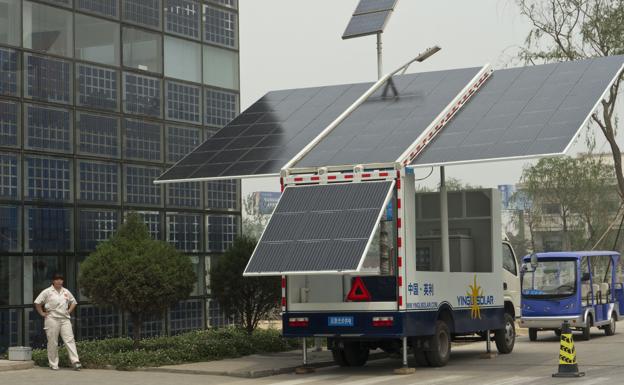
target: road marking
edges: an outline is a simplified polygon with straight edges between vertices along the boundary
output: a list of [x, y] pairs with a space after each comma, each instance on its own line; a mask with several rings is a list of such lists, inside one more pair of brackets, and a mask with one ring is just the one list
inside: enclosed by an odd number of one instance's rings
[[609, 378], [606, 378], [600, 377], [594, 379], [588, 380], [581, 382], [577, 383], [580, 385], [592, 385], [597, 384], [606, 383], [610, 381]]
[[340, 377], [339, 376], [331, 375], [319, 375], [321, 376], [308, 377], [295, 379], [293, 380], [289, 380], [281, 382], [274, 382], [270, 384], [272, 385], [297, 385], [314, 382], [319, 381], [324, 381], [332, 379], [336, 379]]

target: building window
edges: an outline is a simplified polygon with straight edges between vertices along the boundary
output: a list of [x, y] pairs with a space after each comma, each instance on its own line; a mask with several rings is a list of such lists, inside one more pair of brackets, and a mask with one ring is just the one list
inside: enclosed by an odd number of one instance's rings
[[162, 36], [156, 33], [152, 33], [128, 27], [123, 27], [122, 37], [123, 41], [123, 65], [127, 67], [145, 71], [160, 73], [162, 72]]
[[159, 79], [130, 73], [124, 73], [124, 111], [128, 113], [139, 114], [157, 117], [161, 117], [161, 82]]
[[238, 53], [230, 50], [204, 45], [203, 48], [203, 68], [204, 84], [223, 88], [239, 90], [239, 82]]
[[18, 136], [19, 114], [19, 104], [17, 103], [0, 101], [0, 146], [16, 147], [19, 145]]
[[124, 143], [125, 149], [125, 158], [162, 162], [162, 137], [160, 124], [131, 119], [125, 119], [125, 139]]
[[27, 207], [26, 211], [27, 223], [25, 238], [27, 242], [26, 247], [26, 252], [51, 251], [69, 251], [73, 250], [72, 231], [72, 210], [68, 208], [42, 207]]
[[161, 193], [162, 189], [160, 185], [156, 185], [152, 182], [161, 174], [162, 170], [159, 168], [126, 165], [125, 169], [126, 173], [126, 203], [141, 205], [161, 205]]
[[85, 106], [94, 108], [115, 111], [118, 107], [118, 75], [117, 71], [89, 65], [81, 64], [77, 64], [77, 79], [78, 83], [77, 90], [77, 104], [81, 106]]
[[234, 8], [234, 9], [238, 8], [238, 0], [206, 0], [208, 1], [222, 5], [227, 7]]
[[231, 92], [223, 91], [206, 88], [204, 92], [205, 94], [205, 124], [221, 128], [226, 125], [238, 115], [238, 94]]
[[20, 233], [20, 221], [19, 208], [16, 206], [0, 206], [0, 251], [9, 252], [15, 252], [20, 251], [21, 245], [19, 237]]
[[176, 162], [189, 153], [201, 143], [201, 129], [192, 127], [168, 126], [167, 129], [167, 161], [172, 163]]
[[175, 335], [176, 334], [203, 328], [203, 300], [189, 300], [185, 301], [180, 301], [170, 309], [170, 333]]
[[31, 98], [51, 102], [55, 102], [67, 104], [71, 104], [71, 64], [65, 61], [56, 59], [42, 57], [34, 55], [26, 54], [26, 83], [25, 96]]
[[119, 311], [111, 307], [107, 307], [88, 305], [81, 305], [78, 308], [80, 322], [77, 323], [77, 333], [80, 339], [87, 340], [110, 338], [119, 336], [119, 332], [121, 323]]
[[0, 48], [0, 95], [18, 96], [18, 52], [13, 50]]
[[201, 244], [201, 215], [177, 213], [168, 213], [166, 218], [167, 224], [167, 241], [176, 247], [175, 248], [181, 251], [192, 252], [196, 252], [200, 251]]
[[49, 3], [50, 3], [59, 5], [67, 7], [71, 7], [72, 5], [72, 0], [42, 0]]
[[82, 154], [99, 155], [116, 158], [120, 156], [119, 143], [119, 120], [115, 117], [78, 112], [77, 123], [78, 152]]
[[192, 123], [201, 124], [201, 88], [198, 86], [194, 86], [168, 81], [166, 83], [166, 119]]
[[207, 247], [207, 251], [212, 252], [224, 252], [230, 247], [231, 247], [235, 238], [239, 234], [240, 222], [240, 217], [233, 215], [207, 215], [207, 228], [206, 232], [208, 236]]
[[116, 211], [108, 210], [81, 210], [79, 216], [80, 242], [80, 250], [87, 251], [95, 250], [97, 245], [101, 242], [108, 240], [115, 232], [117, 228], [118, 218], [118, 214]]
[[160, 0], [122, 0], [123, 8], [123, 20], [132, 22], [150, 27], [154, 27], [160, 29], [160, 16], [161, 18], [160, 10], [162, 9]]
[[204, 41], [216, 44], [234, 48], [237, 46], [236, 35], [237, 13], [207, 5], [204, 5]]
[[75, 43], [75, 58], [83, 60], [96, 62], [111, 65], [119, 65], [120, 49], [120, 29], [119, 24], [99, 18], [89, 16], [76, 13], [75, 16], [76, 32]]
[[0, 153], [0, 198], [7, 199], [18, 199], [18, 155], [9, 153]]
[[106, 16], [117, 17], [118, 15], [118, 0], [77, 0], [77, 7], [82, 10], [96, 13], [101, 14]]
[[161, 239], [161, 216], [159, 212], [149, 211], [138, 211], [138, 213], [148, 228], [148, 230], [152, 239], [159, 240]]
[[69, 110], [26, 104], [25, 124], [26, 130], [25, 147], [27, 148], [47, 151], [72, 152], [72, 143], [71, 114]]
[[218, 181], [206, 182], [205, 188], [206, 188], [207, 203], [207, 208], [221, 210], [235, 210], [239, 209], [239, 200], [240, 182], [235, 180], [224, 180], [222, 181]]
[[79, 178], [78, 187], [79, 185], [79, 199], [86, 202], [103, 203], [115, 203], [119, 201], [119, 165], [112, 163], [108, 163], [85, 161], [80, 161], [78, 170]]
[[73, 46], [72, 13], [58, 8], [30, 2], [24, 0], [23, 7], [23, 27], [24, 47], [35, 50], [70, 57], [73, 55]]
[[20, 9], [20, 0], [0, 0], [0, 43], [8, 45], [19, 46], [21, 41], [21, 27], [20, 22], [21, 18]]
[[201, 44], [173, 37], [165, 36], [164, 54], [165, 76], [198, 83], [202, 82], [202, 67], [201, 62], [202, 58]]
[[200, 39], [200, 7], [197, 1], [190, 0], [165, 0], [165, 31], [171, 33], [180, 35], [196, 39]]
[[71, 161], [67, 159], [29, 156], [25, 157], [26, 181], [25, 191], [27, 199], [38, 200], [61, 201], [71, 201]]
[[201, 199], [201, 184], [198, 182], [186, 182], [182, 183], [173, 183], [168, 185], [168, 206], [200, 209], [202, 208]]

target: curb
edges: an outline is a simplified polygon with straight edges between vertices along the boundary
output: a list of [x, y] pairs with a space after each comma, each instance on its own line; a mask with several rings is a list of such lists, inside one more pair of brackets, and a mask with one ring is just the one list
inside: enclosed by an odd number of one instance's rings
[[15, 370], [25, 370], [35, 368], [34, 361], [16, 361], [0, 360], [0, 372]]

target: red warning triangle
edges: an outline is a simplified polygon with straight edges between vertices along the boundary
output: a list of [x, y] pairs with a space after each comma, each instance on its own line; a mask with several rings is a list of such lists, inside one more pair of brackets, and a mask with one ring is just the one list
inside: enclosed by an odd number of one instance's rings
[[352, 287], [350, 291], [347, 296], [348, 301], [371, 301], [371, 296], [360, 276], [359, 278], [357, 276], [353, 282]]

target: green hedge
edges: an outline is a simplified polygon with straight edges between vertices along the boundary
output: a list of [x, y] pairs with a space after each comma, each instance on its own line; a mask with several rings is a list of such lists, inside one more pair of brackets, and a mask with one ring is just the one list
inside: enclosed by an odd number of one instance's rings
[[[299, 348], [299, 340], [281, 338], [280, 332], [273, 330], [257, 330], [251, 336], [241, 329], [233, 328], [223, 329], [196, 331], [169, 337], [156, 337], [142, 340], [138, 350], [133, 350], [133, 341], [129, 338], [115, 338], [91, 341], [77, 341], [77, 350], [84, 368], [100, 368], [113, 367], [120, 370], [128, 370], [139, 367], [152, 367], [192, 362], [218, 360], [228, 358], [234, 358], [250, 354], [285, 351]], [[33, 359], [38, 366], [48, 366], [46, 349], [34, 349], [33, 354]], [[65, 347], [59, 349], [59, 364], [63, 367], [71, 367]]]

